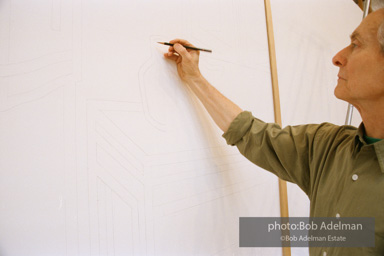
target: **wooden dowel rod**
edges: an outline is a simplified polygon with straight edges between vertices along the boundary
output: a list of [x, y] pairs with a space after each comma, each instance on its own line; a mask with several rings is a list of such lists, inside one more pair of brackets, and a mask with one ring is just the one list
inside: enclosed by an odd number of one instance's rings
[[[264, 0], [265, 7], [266, 21], [268, 41], [269, 53], [270, 66], [272, 86], [273, 97], [275, 122], [278, 123], [282, 127], [281, 111], [277, 73], [277, 68], [275, 48], [274, 37], [271, 8], [270, 4], [270, 0]], [[280, 179], [279, 180], [279, 186], [280, 208], [280, 213], [281, 217], [289, 217], [288, 207], [287, 186], [286, 182]], [[290, 256], [291, 252], [290, 247], [282, 247], [283, 256]]]

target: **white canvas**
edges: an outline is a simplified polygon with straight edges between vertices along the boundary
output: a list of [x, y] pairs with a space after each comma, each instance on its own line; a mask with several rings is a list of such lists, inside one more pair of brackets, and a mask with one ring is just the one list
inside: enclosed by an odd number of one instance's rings
[[[187, 39], [199, 47], [213, 49], [213, 54], [201, 53], [200, 67], [206, 78], [228, 97], [263, 120], [273, 122], [273, 112], [266, 29], [263, 1], [236, 0], [180, 1], [122, 1], [5, 0], [0, 2], [0, 255], [215, 255], [281, 255], [281, 248], [238, 248], [238, 217], [279, 216], [277, 177], [251, 164], [233, 148], [226, 145], [221, 132], [214, 124], [197, 99], [179, 79], [174, 64], [161, 56], [168, 48], [156, 43], [178, 37]], [[283, 124], [329, 121], [343, 123], [346, 105], [335, 101], [331, 91], [337, 74], [330, 61], [333, 51], [348, 42], [348, 36], [359, 21], [360, 12], [351, 1], [344, 0], [324, 2], [313, 1], [288, 1], [272, 1], [283, 115]], [[307, 199], [293, 186], [289, 195], [296, 194], [303, 200], [289, 199], [292, 215], [306, 215]], [[338, 16], [330, 15], [329, 8], [341, 11]], [[307, 60], [307, 55], [317, 63]], [[311, 73], [301, 74], [308, 69]]]

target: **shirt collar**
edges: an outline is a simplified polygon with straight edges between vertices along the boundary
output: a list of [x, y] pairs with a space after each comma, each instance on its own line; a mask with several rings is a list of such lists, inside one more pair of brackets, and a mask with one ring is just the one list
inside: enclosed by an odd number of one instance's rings
[[374, 143], [370, 145], [367, 144], [364, 139], [365, 130], [363, 122], [362, 122], [358, 128], [356, 132], [355, 138], [356, 146], [358, 145], [363, 146], [370, 146], [374, 147], [376, 154], [380, 167], [382, 173], [384, 173], [384, 140]]
[[359, 126], [356, 133], [355, 141], [358, 142], [359, 142], [364, 145], [368, 145], [367, 144], [364, 139], [364, 136], [365, 130], [363, 122], [359, 125]]

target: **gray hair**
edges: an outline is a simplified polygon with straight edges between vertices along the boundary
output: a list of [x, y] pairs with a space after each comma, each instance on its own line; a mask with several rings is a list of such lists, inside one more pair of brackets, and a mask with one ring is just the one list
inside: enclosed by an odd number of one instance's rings
[[[379, 26], [377, 33], [377, 38], [380, 44], [382, 52], [384, 53], [384, 19], [381, 24]], [[375, 11], [384, 8], [384, 0], [372, 0], [371, 7], [372, 10]]]
[[380, 44], [382, 52], [384, 53], [384, 20], [379, 26], [377, 33], [377, 38]]

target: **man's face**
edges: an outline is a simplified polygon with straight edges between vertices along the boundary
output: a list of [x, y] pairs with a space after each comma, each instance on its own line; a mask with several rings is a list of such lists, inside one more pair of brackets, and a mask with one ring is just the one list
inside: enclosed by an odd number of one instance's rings
[[351, 36], [351, 44], [335, 55], [332, 63], [340, 68], [338, 76], [339, 77], [337, 85], [335, 89], [335, 96], [340, 99], [344, 100], [354, 105], [359, 109], [361, 106], [369, 104], [384, 98], [384, 55], [381, 51], [381, 48], [377, 38], [377, 33], [379, 26], [384, 19], [384, 9], [375, 12], [367, 16]]

